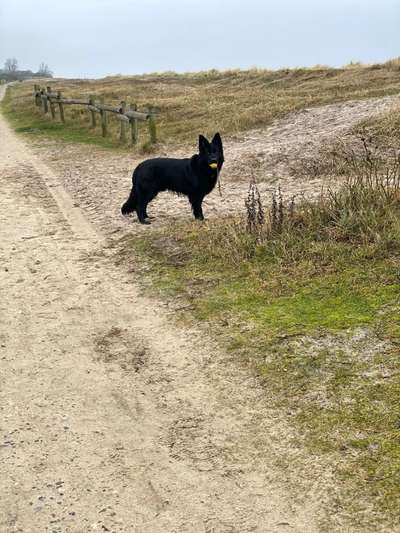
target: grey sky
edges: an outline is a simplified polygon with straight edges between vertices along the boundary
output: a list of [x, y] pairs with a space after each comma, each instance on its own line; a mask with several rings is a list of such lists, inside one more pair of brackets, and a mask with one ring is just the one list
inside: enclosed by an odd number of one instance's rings
[[306, 66], [317, 64], [342, 65], [351, 61], [378, 62], [400, 55], [400, 0], [164, 0], [67, 0], [63, 2], [39, 0], [0, 0], [0, 66], [9, 57], [17, 57], [21, 68], [37, 69], [41, 61], [46, 62], [57, 76], [78, 77], [98, 77], [116, 73], [127, 74], [171, 70], [182, 72], [218, 68], [228, 68]]

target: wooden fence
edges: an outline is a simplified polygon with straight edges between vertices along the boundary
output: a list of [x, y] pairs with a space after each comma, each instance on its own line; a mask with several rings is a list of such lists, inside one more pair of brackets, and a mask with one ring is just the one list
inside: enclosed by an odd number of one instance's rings
[[99, 115], [102, 134], [106, 138], [108, 131], [108, 124], [107, 113], [113, 113], [120, 122], [120, 129], [119, 138], [122, 143], [127, 143], [127, 130], [130, 126], [130, 136], [132, 144], [137, 144], [139, 132], [138, 125], [138, 121], [147, 121], [150, 141], [153, 144], [157, 142], [156, 124], [154, 111], [141, 112], [137, 110], [137, 105], [130, 105], [123, 101], [119, 105], [115, 106], [105, 104], [103, 97], [97, 101], [93, 95], [86, 99], [64, 98], [60, 91], [55, 92], [49, 87], [43, 88], [35, 84], [33, 93], [36, 105], [42, 109], [46, 115], [50, 110], [51, 118], [56, 120], [56, 107], [59, 111], [59, 117], [62, 123], [65, 123], [64, 105], [79, 105], [86, 106], [90, 113], [91, 117], [91, 128], [97, 127], [97, 116]]

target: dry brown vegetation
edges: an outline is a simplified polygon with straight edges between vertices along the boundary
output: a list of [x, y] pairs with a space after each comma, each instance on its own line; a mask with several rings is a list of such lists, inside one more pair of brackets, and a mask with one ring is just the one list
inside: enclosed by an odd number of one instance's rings
[[[123, 100], [129, 103], [136, 103], [139, 109], [153, 107], [160, 111], [157, 119], [159, 134], [162, 142], [171, 143], [192, 141], [199, 132], [209, 134], [218, 130], [225, 135], [233, 135], [252, 128], [265, 126], [274, 119], [303, 108], [335, 102], [397, 94], [400, 89], [400, 60], [392, 60], [384, 64], [367, 66], [353, 65], [338, 69], [323, 67], [287, 69], [273, 71], [257, 69], [247, 70], [212, 71], [182, 74], [170, 73], [157, 73], [145, 75], [108, 77], [100, 80], [71, 80], [55, 79], [49, 83], [66, 96], [74, 97], [94, 95], [103, 96], [107, 103], [116, 104]], [[36, 119], [34, 126], [40, 130], [44, 124], [39, 110], [35, 109], [29, 83], [16, 88], [18, 99], [18, 108], [29, 120]], [[70, 122], [64, 132], [70, 128], [89, 130], [90, 120], [88, 111], [83, 108], [70, 106], [65, 113]], [[111, 130], [116, 141], [119, 124], [116, 120]], [[58, 132], [57, 128], [47, 128], [47, 133]], [[101, 143], [101, 138], [97, 135], [91, 140]], [[142, 142], [148, 140], [145, 132], [141, 137]], [[44, 123], [49, 124], [50, 119], [46, 118]], [[72, 117], [75, 126], [71, 125]]]

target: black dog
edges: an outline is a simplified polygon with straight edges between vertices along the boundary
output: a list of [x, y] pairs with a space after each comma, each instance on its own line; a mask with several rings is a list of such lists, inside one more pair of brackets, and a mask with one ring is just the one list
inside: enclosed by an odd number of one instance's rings
[[147, 205], [156, 197], [159, 192], [168, 190], [180, 194], [188, 196], [195, 219], [203, 220], [202, 203], [204, 197], [212, 191], [215, 186], [224, 161], [222, 141], [219, 133], [217, 132], [210, 143], [203, 135], [199, 135], [199, 153], [184, 159], [161, 158], [149, 159], [139, 164], [134, 171], [132, 178], [133, 186], [128, 200], [123, 204], [121, 211], [123, 215], [136, 211], [141, 224], [149, 224], [147, 212]]

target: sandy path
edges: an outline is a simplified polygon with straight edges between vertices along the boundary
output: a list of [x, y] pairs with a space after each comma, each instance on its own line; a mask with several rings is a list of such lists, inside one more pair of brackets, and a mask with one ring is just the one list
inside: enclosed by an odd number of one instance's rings
[[[269, 409], [263, 391], [254, 378], [219, 351], [198, 331], [177, 329], [161, 306], [143, 297], [128, 275], [114, 266], [100, 227], [92, 225], [65, 189], [58, 176], [23, 144], [0, 116], [0, 243], [0, 531], [5, 533], [114, 531], [133, 532], [317, 532], [316, 522], [325, 489], [312, 458], [304, 460], [285, 422]], [[298, 481], [293, 493], [288, 482], [293, 476], [275, 465], [282, 456], [291, 463]], [[293, 498], [301, 491], [303, 500]]]

